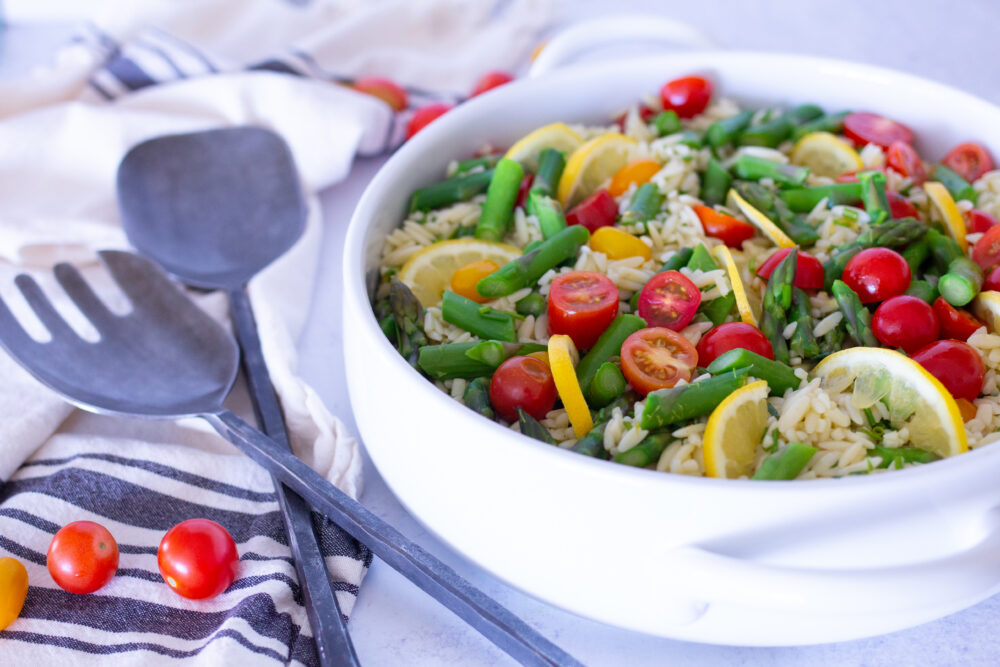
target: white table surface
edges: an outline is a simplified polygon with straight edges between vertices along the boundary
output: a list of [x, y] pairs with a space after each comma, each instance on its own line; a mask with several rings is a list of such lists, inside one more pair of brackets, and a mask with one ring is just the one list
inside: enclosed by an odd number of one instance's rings
[[[787, 0], [759, 0], [750, 4], [710, 0], [659, 3], [615, 0], [615, 11], [656, 11], [702, 28], [726, 47], [823, 55], [877, 64], [911, 72], [954, 85], [1000, 104], [1000, 76], [995, 35], [1000, 21], [1000, 3], [989, 0], [955, 2], [844, 0], [828, 3]], [[395, 499], [367, 459], [363, 503], [582, 661], [591, 665], [805, 665], [991, 665], [1000, 663], [1000, 596], [936, 622], [885, 636], [835, 644], [793, 648], [749, 648], [710, 646], [651, 637], [586, 620], [537, 600], [498, 581], [429, 534]], [[369, 665], [508, 665], [513, 661], [384, 564], [376, 561], [365, 579], [349, 625], [361, 663]], [[357, 199], [383, 159], [360, 160], [348, 180], [325, 191], [322, 196], [326, 220], [323, 255], [310, 321], [300, 344], [302, 371], [333, 411], [356, 433], [346, 388], [341, 346], [340, 257], [346, 227]], [[0, 78], [13, 77], [44, 58], [68, 35], [65, 25], [8, 26], [0, 44]], [[571, 2], [575, 17], [591, 16], [613, 11], [600, 1]]]

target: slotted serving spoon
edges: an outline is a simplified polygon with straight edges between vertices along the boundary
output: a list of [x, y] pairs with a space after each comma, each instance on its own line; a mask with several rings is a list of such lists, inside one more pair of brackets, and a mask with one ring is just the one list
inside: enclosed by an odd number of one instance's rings
[[158, 419], [203, 418], [237, 447], [378, 556], [448, 608], [521, 663], [528, 665], [580, 665], [575, 659], [362, 506], [285, 449], [221, 405], [237, 375], [238, 346], [222, 327], [196, 306], [155, 264], [137, 255], [120, 251], [101, 251], [100, 256], [115, 281], [131, 302], [132, 311], [123, 317], [115, 314], [101, 301], [74, 266], [59, 263], [54, 270], [58, 283], [100, 335], [96, 343], [82, 339], [64, 320], [32, 277], [22, 273], [14, 280], [32, 310], [51, 335], [50, 342], [38, 342], [27, 333], [4, 301], [0, 298], [0, 343], [14, 359], [36, 378], [83, 409], [103, 414]]

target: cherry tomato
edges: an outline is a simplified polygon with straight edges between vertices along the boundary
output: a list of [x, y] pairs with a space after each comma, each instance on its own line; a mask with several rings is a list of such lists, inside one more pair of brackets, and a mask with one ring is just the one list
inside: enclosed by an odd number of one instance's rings
[[973, 209], [967, 213], [967, 225], [969, 233], [985, 233], [991, 228], [997, 225], [998, 221], [991, 215], [981, 210]]
[[616, 285], [606, 276], [597, 272], [575, 271], [557, 276], [551, 283], [548, 302], [548, 325], [550, 334], [565, 334], [570, 336], [578, 349], [589, 349], [618, 314], [619, 294]]
[[933, 304], [933, 308], [940, 324], [941, 332], [941, 337], [965, 341], [984, 324], [967, 311], [953, 306], [942, 297], [938, 297]]
[[1000, 266], [993, 268], [986, 276], [982, 288], [983, 291], [1000, 291]]
[[1000, 264], [1000, 225], [989, 228], [984, 234], [974, 245], [972, 254], [972, 258], [985, 272]]
[[471, 262], [459, 268], [451, 276], [451, 288], [455, 293], [479, 303], [484, 303], [491, 298], [481, 296], [476, 289], [477, 282], [500, 269], [499, 264], [487, 259]]
[[994, 168], [992, 157], [986, 148], [977, 142], [966, 142], [955, 147], [943, 158], [942, 163], [960, 175], [967, 181], [971, 183], [979, 179], [984, 174]]
[[744, 241], [748, 240], [754, 236], [756, 229], [753, 225], [728, 215], [721, 213], [710, 207], [696, 204], [693, 208], [699, 219], [706, 234], [720, 240], [730, 248], [741, 248]]
[[891, 218], [898, 219], [910, 217], [914, 218], [918, 218], [918, 212], [915, 206], [907, 199], [903, 196], [893, 191], [886, 191], [890, 212]]
[[492, 406], [501, 417], [512, 422], [517, 420], [517, 407], [521, 407], [533, 417], [540, 420], [552, 409], [558, 396], [557, 389], [548, 364], [534, 357], [524, 356], [515, 356], [503, 362], [494, 373], [490, 383], [489, 395]]
[[514, 76], [506, 72], [500, 71], [491, 71], [482, 76], [475, 85], [470, 96], [473, 97], [479, 95], [492, 89], [508, 83], [514, 80]]
[[927, 178], [926, 170], [917, 151], [908, 142], [895, 141], [888, 148], [886, 154], [886, 165], [901, 175], [912, 179], [914, 184], [922, 184]]
[[649, 261], [652, 257], [651, 247], [647, 245], [638, 237], [615, 227], [602, 227], [591, 234], [588, 245], [593, 251], [603, 253], [608, 259], [613, 260], [625, 259], [631, 257], [640, 257], [645, 261]]
[[[648, 123], [652, 117], [659, 113], [644, 104], [640, 104], [638, 108], [638, 112], [640, 119], [644, 122]], [[626, 119], [628, 115], [628, 110], [617, 117], [615, 121], [621, 133], [624, 133]]]
[[938, 339], [940, 326], [935, 312], [928, 303], [916, 297], [908, 295], [899, 295], [887, 299], [878, 306], [872, 318], [872, 331], [882, 344], [894, 348], [901, 348], [909, 354]]
[[407, 91], [390, 79], [378, 77], [364, 77], [356, 81], [352, 87], [357, 91], [377, 97], [386, 102], [394, 111], [398, 112], [407, 108], [408, 100]]
[[600, 189], [569, 211], [566, 216], [567, 225], [579, 224], [585, 226], [591, 233], [602, 227], [615, 224], [618, 214], [618, 205], [606, 189]]
[[650, 327], [663, 327], [677, 331], [687, 326], [696, 313], [701, 301], [701, 292], [695, 284], [679, 271], [670, 270], [654, 275], [643, 287], [638, 298], [637, 313]]
[[709, 103], [713, 90], [711, 82], [701, 76], [687, 76], [667, 82], [660, 90], [660, 95], [664, 110], [674, 110], [680, 118], [690, 118], [703, 112]]
[[932, 375], [938, 379], [955, 398], [963, 398], [970, 401], [975, 400], [980, 394], [985, 374], [984, 364], [978, 351], [966, 343], [955, 340], [941, 340], [929, 344], [912, 355], [913, 360], [918, 362], [922, 366]]
[[118, 545], [109, 531], [99, 524], [89, 521], [77, 521], [66, 525], [57, 532], [50, 543], [47, 553], [47, 567], [55, 583], [68, 592], [79, 594], [91, 593], [101, 588], [111, 580], [117, 571], [119, 560]]
[[417, 109], [407, 123], [406, 134], [406, 140], [410, 139], [417, 133], [433, 121], [451, 109], [452, 105], [441, 103], [433, 103]]
[[899, 253], [887, 248], [878, 247], [865, 249], [849, 260], [843, 272], [842, 280], [858, 294], [862, 303], [875, 303], [903, 293], [909, 287], [911, 279], [911, 271], [905, 259]]
[[[802, 289], [821, 289], [824, 284], [825, 275], [822, 263], [814, 256], [799, 249], [795, 279], [792, 284]], [[782, 248], [771, 255], [757, 270], [757, 275], [765, 280], [769, 278], [779, 263], [791, 252], [791, 248]]]
[[976, 406], [969, 400], [962, 398], [957, 398], [956, 402], [962, 417], [963, 422], [969, 422], [977, 416], [978, 410]]
[[630, 335], [623, 344], [621, 352], [622, 371], [630, 385], [640, 394], [645, 395], [654, 390], [672, 387], [681, 380], [690, 381], [698, 362], [698, 354], [695, 348], [683, 335], [666, 328], [654, 327], [640, 330]]
[[761, 331], [752, 325], [741, 322], [732, 322], [718, 325], [706, 333], [699, 341], [697, 346], [698, 360], [702, 366], [707, 366], [718, 357], [731, 350], [741, 348], [761, 355], [770, 359], [774, 359], [771, 343]]
[[190, 599], [205, 599], [214, 597], [224, 592], [235, 581], [239, 558], [236, 545], [228, 531], [216, 522], [206, 519], [190, 519], [177, 524], [166, 533], [160, 542], [157, 557], [160, 572], [169, 587], [183, 597]]
[[911, 130], [903, 124], [870, 112], [854, 112], [847, 115], [844, 120], [844, 134], [859, 147], [872, 143], [886, 149], [896, 142], [912, 143], [914, 136]]
[[28, 587], [28, 577], [26, 569], [22, 563], [12, 557], [0, 558], [0, 630], [4, 629], [16, 620], [20, 613], [27, 595]]
[[524, 208], [528, 196], [534, 179], [534, 174], [530, 172], [526, 172], [520, 184], [515, 206], [518, 207]]
[[618, 197], [625, 193], [631, 185], [641, 185], [646, 183], [661, 169], [661, 165], [655, 160], [649, 159], [642, 159], [628, 163], [615, 173], [608, 188], [609, 194], [614, 197]]

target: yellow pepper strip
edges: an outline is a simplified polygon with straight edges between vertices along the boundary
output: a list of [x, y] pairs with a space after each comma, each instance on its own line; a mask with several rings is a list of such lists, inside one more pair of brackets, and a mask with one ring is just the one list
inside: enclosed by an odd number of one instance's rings
[[924, 184], [924, 189], [939, 214], [941, 219], [949, 234], [959, 245], [963, 253], [968, 251], [968, 243], [966, 237], [966, 227], [965, 222], [953, 198], [944, 185], [934, 181], [929, 181]]
[[652, 258], [652, 251], [641, 239], [628, 233], [610, 226], [598, 228], [590, 237], [589, 246], [593, 251], [604, 253], [610, 260], [617, 260], [635, 256], [641, 256], [645, 262]]
[[575, 348], [571, 338], [566, 335], [554, 335], [549, 338], [548, 345], [548, 354], [550, 366], [558, 393], [566, 410], [571, 424], [577, 438], [582, 437], [593, 428], [593, 420], [579, 384], [573, 362], [573, 355]]
[[722, 262], [728, 274], [741, 320], [745, 323], [757, 327], [757, 322], [746, 293], [740, 273], [729, 248], [724, 245], [719, 245], [712, 251], [717, 259]]
[[734, 189], [730, 189], [727, 196], [727, 204], [743, 213], [751, 223], [757, 227], [773, 242], [781, 248], [791, 248], [797, 244], [790, 238], [768, 218], [739, 195]]

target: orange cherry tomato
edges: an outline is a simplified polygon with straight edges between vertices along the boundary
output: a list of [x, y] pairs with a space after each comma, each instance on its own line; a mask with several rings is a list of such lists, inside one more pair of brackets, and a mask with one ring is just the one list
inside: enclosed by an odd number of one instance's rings
[[618, 197], [625, 193], [631, 185], [641, 185], [646, 183], [662, 168], [657, 161], [649, 159], [641, 159], [629, 163], [617, 171], [611, 181], [608, 191], [613, 197]]
[[19, 615], [25, 601], [28, 589], [28, 576], [24, 565], [14, 558], [6, 557], [0, 559], [0, 631], [9, 626]]
[[694, 346], [681, 334], [666, 328], [654, 327], [640, 330], [629, 336], [622, 345], [621, 356], [622, 370], [629, 384], [638, 392], [643, 395], [655, 390], [673, 387], [681, 380], [690, 381], [698, 362], [698, 354]]
[[477, 283], [483, 278], [497, 271], [501, 267], [491, 260], [477, 260], [462, 266], [453, 273], [451, 280], [451, 289], [457, 294], [479, 303], [485, 303], [491, 299], [479, 295], [476, 289]]

